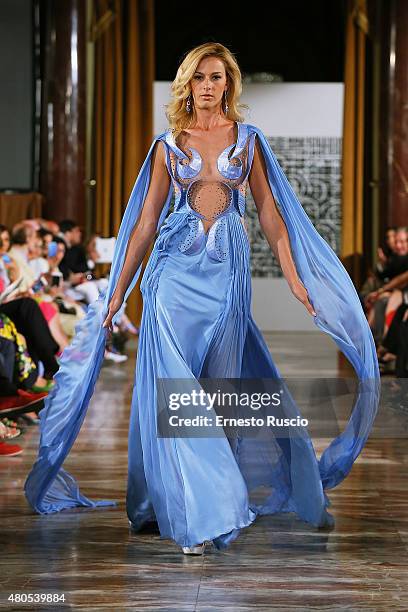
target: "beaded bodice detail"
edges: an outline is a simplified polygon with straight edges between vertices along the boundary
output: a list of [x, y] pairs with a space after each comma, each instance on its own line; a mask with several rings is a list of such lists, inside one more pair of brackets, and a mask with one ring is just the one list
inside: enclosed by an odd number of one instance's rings
[[179, 210], [185, 203], [202, 218], [213, 220], [220, 214], [224, 212], [235, 202], [237, 211], [242, 215], [245, 211], [245, 200], [248, 177], [253, 154], [253, 133], [252, 138], [246, 125], [237, 123], [237, 141], [223, 150], [217, 158], [216, 167], [209, 167], [202, 158], [199, 152], [191, 146], [185, 152], [177, 145], [171, 131], [167, 131], [166, 140], [168, 147], [168, 169], [172, 179], [176, 202], [175, 210]]
[[[209, 164], [194, 147], [188, 147], [183, 151], [176, 143], [171, 131], [166, 132], [165, 141], [167, 145], [167, 166], [172, 181], [175, 197], [174, 213], [183, 212], [188, 214], [191, 231], [188, 237], [179, 247], [185, 254], [196, 252], [202, 245], [203, 241], [207, 240], [207, 251], [218, 259], [224, 259], [227, 255], [225, 243], [226, 235], [226, 215], [233, 214], [244, 215], [247, 184], [253, 156], [255, 133], [250, 133], [246, 124], [237, 123], [237, 137], [236, 142], [228, 146], [221, 152], [213, 165]], [[203, 221], [211, 224], [205, 233]]]

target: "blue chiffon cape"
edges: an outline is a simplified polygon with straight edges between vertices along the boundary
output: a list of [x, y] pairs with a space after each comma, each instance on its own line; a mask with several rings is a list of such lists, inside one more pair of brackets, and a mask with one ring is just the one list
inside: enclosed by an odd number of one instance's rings
[[[265, 160], [270, 188], [287, 227], [291, 249], [299, 276], [306, 288], [311, 302], [317, 314], [313, 321], [318, 328], [331, 336], [339, 348], [351, 363], [358, 379], [358, 389], [348, 423], [342, 432], [325, 449], [318, 463], [322, 492], [339, 484], [347, 475], [366, 442], [378, 408], [380, 389], [380, 379], [375, 344], [358, 296], [350, 277], [334, 251], [315, 229], [283, 171], [262, 131], [255, 126], [247, 125], [249, 130], [255, 132]], [[88, 307], [86, 316], [78, 325], [71, 345], [64, 350], [54, 389], [50, 393], [40, 414], [40, 439], [38, 456], [25, 482], [25, 494], [30, 505], [38, 513], [46, 514], [77, 506], [91, 507], [113, 505], [113, 500], [92, 500], [82, 494], [76, 481], [62, 466], [81, 428], [102, 365], [107, 331], [102, 325], [123, 264], [130, 234], [140, 215], [149, 185], [153, 149], [157, 141], [166, 139], [167, 131], [154, 139], [131, 193], [119, 231], [107, 291]], [[170, 187], [157, 227], [158, 231], [168, 214], [173, 188]], [[304, 509], [300, 514], [306, 519], [314, 513], [307, 508], [307, 490], [302, 492]], [[138, 279], [141, 268], [139, 267], [126, 294], [125, 300]], [[129, 439], [129, 454], [137, 452]]]

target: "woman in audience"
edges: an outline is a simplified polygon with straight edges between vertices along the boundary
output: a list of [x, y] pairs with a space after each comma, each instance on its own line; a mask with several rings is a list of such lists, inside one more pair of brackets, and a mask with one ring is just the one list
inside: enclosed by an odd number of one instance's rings
[[[43, 236], [41, 236], [41, 229], [35, 233], [35, 239], [28, 252], [28, 262], [31, 269], [37, 279], [48, 274], [50, 268], [47, 256], [48, 242], [45, 249], [45, 241]], [[47, 240], [50, 235], [52, 239], [52, 235], [46, 234]]]
[[405, 227], [400, 227], [396, 229], [395, 238], [394, 251], [389, 257], [387, 261], [379, 275], [382, 281], [382, 287], [369, 293], [366, 298], [367, 316], [370, 325], [373, 330], [373, 334], [377, 344], [381, 343], [388, 330], [397, 309], [404, 299], [400, 288], [396, 289], [387, 289], [388, 283], [408, 270], [408, 229]]
[[395, 371], [397, 376], [405, 377], [407, 368], [405, 361], [407, 357], [404, 352], [404, 347], [403, 343], [406, 333], [408, 318], [408, 300], [407, 303], [402, 303], [398, 308], [392, 321], [387, 333], [384, 338], [382, 344], [379, 348], [379, 360], [382, 373], [391, 373]]
[[5, 314], [11, 319], [17, 330], [25, 339], [30, 356], [36, 365], [41, 361], [44, 367], [44, 378], [51, 381], [59, 366], [55, 358], [55, 354], [59, 351], [59, 347], [52, 336], [46, 322], [38, 305], [34, 299], [24, 297], [16, 299], [0, 304], [0, 314]]
[[8, 286], [10, 282], [16, 281], [18, 274], [18, 267], [14, 261], [10, 257], [8, 253], [11, 244], [11, 240], [9, 231], [7, 227], [0, 224], [0, 264], [1, 268], [2, 278], [4, 282], [4, 287]]
[[388, 227], [386, 230], [383, 245], [377, 249], [377, 263], [373, 269], [369, 271], [368, 276], [359, 293], [363, 300], [370, 293], [380, 288], [384, 282], [381, 276], [390, 258], [395, 252], [395, 245], [396, 227]]
[[6, 254], [9, 250], [11, 245], [11, 239], [9, 229], [4, 225], [0, 224], [0, 254], [2, 255]]
[[391, 295], [399, 295], [401, 302], [395, 312], [389, 327], [377, 349], [380, 364], [383, 372], [388, 372], [392, 371], [397, 362], [402, 349], [400, 346], [402, 338], [402, 331], [406, 329], [406, 325], [408, 305], [408, 267], [405, 272], [395, 277], [378, 290], [377, 294], [387, 293]]
[[[36, 300], [48, 324], [53, 337], [58, 343], [60, 351], [64, 349], [73, 335], [76, 324], [84, 317], [86, 306], [75, 301], [71, 294], [67, 294], [67, 288], [72, 289], [69, 280], [64, 281], [60, 265], [66, 253], [66, 240], [76, 228], [69, 227], [64, 240], [53, 233], [59, 228], [56, 223], [41, 219], [22, 221], [13, 228], [11, 250], [10, 246], [10, 235], [6, 226], [0, 226], [0, 240], [4, 239], [0, 245], [0, 277], [2, 272], [8, 285], [11, 279], [11, 267], [14, 271], [13, 277], [21, 276], [21, 284], [8, 300], [30, 296]], [[117, 363], [128, 359], [121, 352], [129, 334], [137, 335], [138, 330], [132, 324], [124, 312], [115, 333], [111, 337], [104, 357]], [[94, 267], [94, 262], [98, 257], [95, 247], [95, 242], [91, 240], [88, 249], [83, 248], [84, 255], [82, 265], [89, 269]], [[108, 280], [103, 279], [82, 284], [96, 290], [88, 298], [96, 298], [100, 290], [106, 286]], [[72, 246], [77, 245], [81, 234], [72, 239]], [[6, 255], [7, 265], [1, 258], [2, 254]], [[74, 281], [78, 281], [78, 274], [74, 272]], [[39, 276], [43, 282], [38, 282]]]
[[46, 291], [53, 299], [59, 310], [59, 315], [63, 331], [69, 338], [73, 337], [76, 324], [85, 316], [85, 311], [84, 307], [67, 295], [65, 291], [65, 285], [62, 273], [59, 266], [65, 254], [65, 244], [61, 239], [53, 237], [53, 240], [46, 246], [44, 243], [44, 250], [47, 249], [48, 256], [47, 259], [49, 267], [49, 284]]
[[9, 362], [10, 369], [9, 374], [9, 382], [19, 388], [30, 389], [36, 384], [38, 377], [38, 369], [28, 353], [25, 339], [17, 330], [11, 319], [3, 313], [0, 313], [0, 340], [2, 341], [1, 350], [3, 355], [5, 351], [4, 343], [9, 343], [13, 345], [14, 361], [12, 370]]
[[[25, 338], [19, 333], [11, 320], [4, 314], [0, 313], [0, 416], [3, 409], [29, 407], [36, 403], [49, 392], [50, 386], [45, 380], [38, 376], [38, 369], [27, 349]], [[31, 423], [38, 423], [38, 418], [36, 412], [28, 412], [22, 417]]]
[[53, 336], [58, 343], [60, 352], [68, 345], [69, 341], [61, 326], [58, 309], [52, 302], [52, 300], [44, 294], [44, 283], [41, 278], [37, 278], [35, 272], [30, 266], [30, 256], [33, 255], [37, 259], [39, 247], [36, 230], [29, 224], [22, 223], [14, 227], [12, 234], [12, 246], [8, 253], [9, 257], [17, 264], [19, 277], [21, 278], [21, 284], [19, 285], [17, 295], [30, 295], [37, 301]]

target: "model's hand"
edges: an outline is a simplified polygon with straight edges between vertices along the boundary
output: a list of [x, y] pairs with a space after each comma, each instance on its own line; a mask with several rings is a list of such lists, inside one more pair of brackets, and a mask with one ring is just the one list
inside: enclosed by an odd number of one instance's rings
[[112, 317], [118, 312], [122, 305], [123, 301], [123, 297], [119, 295], [114, 294], [111, 299], [108, 309], [108, 313], [102, 327], [107, 328], [113, 333]]
[[307, 310], [312, 316], [317, 316], [315, 311], [309, 300], [309, 297], [306, 289], [299, 279], [291, 286], [291, 290], [294, 296], [302, 303], [303, 303]]

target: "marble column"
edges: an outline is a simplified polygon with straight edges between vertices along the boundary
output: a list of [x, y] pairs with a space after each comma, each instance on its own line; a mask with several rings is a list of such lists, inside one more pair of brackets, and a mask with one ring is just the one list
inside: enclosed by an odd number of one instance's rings
[[85, 221], [85, 196], [86, 192], [85, 177], [86, 103], [85, 93], [86, 75], [86, 50], [85, 3], [81, 0], [46, 0], [42, 5], [43, 43], [42, 47], [43, 59], [42, 119], [41, 134], [41, 159], [40, 188], [46, 199], [44, 216], [59, 221], [65, 218], [72, 218], [82, 225]]
[[390, 26], [389, 71], [389, 115], [388, 138], [388, 200], [387, 225], [408, 225], [408, 2], [404, 0], [393, 0], [390, 4], [391, 13]]

